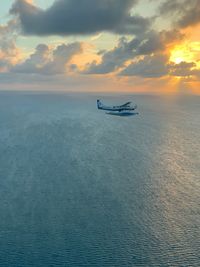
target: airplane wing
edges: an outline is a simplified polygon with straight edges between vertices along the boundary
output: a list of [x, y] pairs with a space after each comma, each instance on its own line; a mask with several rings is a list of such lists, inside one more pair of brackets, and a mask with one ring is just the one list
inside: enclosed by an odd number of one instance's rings
[[131, 104], [131, 102], [128, 102], [124, 104], [119, 107], [125, 107]]

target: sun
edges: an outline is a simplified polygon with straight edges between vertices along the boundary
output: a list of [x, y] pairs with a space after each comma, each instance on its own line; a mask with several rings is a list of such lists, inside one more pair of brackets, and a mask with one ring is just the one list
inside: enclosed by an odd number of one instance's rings
[[177, 64], [180, 64], [181, 62], [185, 62], [184, 61], [183, 57], [176, 56], [174, 57], [172, 58], [174, 59], [170, 60]]
[[192, 59], [192, 57], [190, 53], [186, 47], [176, 46], [171, 52], [171, 54], [170, 61], [175, 62], [173, 63], [180, 64], [182, 62], [190, 62]]
[[199, 51], [200, 53], [200, 43], [196, 43], [193, 42], [189, 43], [180, 45], [176, 45], [170, 52], [171, 56], [170, 57], [170, 61], [176, 64], [180, 64], [182, 62], [197, 62], [198, 60], [199, 55], [200, 57]]

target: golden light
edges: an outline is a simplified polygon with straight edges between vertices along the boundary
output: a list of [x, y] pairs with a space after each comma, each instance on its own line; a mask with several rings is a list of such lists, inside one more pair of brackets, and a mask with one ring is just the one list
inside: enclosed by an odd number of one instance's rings
[[186, 43], [181, 45], [177, 45], [169, 52], [171, 53], [170, 60], [171, 61], [177, 64], [179, 64], [182, 62], [195, 62], [198, 66], [198, 62], [200, 59], [200, 43], [198, 42], [189, 42], [191, 43]]
[[183, 57], [178, 56], [174, 56], [172, 60], [171, 61], [175, 62], [173, 63], [179, 64], [184, 61]]
[[184, 46], [175, 46], [175, 48], [171, 51], [171, 55], [170, 60], [171, 61], [177, 64], [181, 63], [182, 62], [189, 62], [193, 61], [193, 55], [191, 55], [190, 50], [186, 45], [186, 47]]

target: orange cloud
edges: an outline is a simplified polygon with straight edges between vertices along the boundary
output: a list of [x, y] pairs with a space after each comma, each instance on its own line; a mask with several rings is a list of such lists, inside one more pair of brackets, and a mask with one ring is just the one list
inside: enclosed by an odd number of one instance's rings
[[101, 56], [98, 55], [96, 49], [92, 44], [88, 43], [82, 43], [82, 49], [83, 53], [78, 55], [75, 55], [72, 59], [70, 63], [73, 64], [77, 65], [78, 68], [82, 71], [84, 70], [86, 65], [94, 61], [100, 63], [101, 59]]
[[0, 71], [3, 72], [8, 71], [9, 67], [18, 63], [21, 58], [21, 51], [16, 45], [16, 37], [17, 21], [15, 20], [11, 20], [5, 25], [0, 25]]

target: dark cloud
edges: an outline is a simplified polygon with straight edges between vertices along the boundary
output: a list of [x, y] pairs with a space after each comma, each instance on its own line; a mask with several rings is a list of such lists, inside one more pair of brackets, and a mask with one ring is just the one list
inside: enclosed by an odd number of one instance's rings
[[178, 64], [175, 64], [171, 63], [170, 66], [170, 75], [174, 76], [183, 77], [194, 76], [199, 72], [196, 68], [196, 64], [193, 62], [182, 62]]
[[178, 22], [178, 24], [181, 28], [185, 28], [186, 27], [195, 25], [199, 23], [200, 23], [200, 1], [198, 0], [195, 1], [195, 0], [192, 1], [190, 0], [190, 5], [191, 5], [182, 16]]
[[51, 75], [62, 74], [66, 72], [66, 64], [70, 61], [73, 56], [82, 52], [82, 47], [81, 43], [75, 42], [77, 43], [66, 44], [68, 45], [64, 44], [58, 46], [53, 50], [49, 49], [48, 45], [43, 44], [39, 44], [36, 48], [35, 52], [24, 62], [20, 64], [15, 65], [11, 70], [12, 72], [21, 73], [36, 73], [40, 74]]
[[146, 55], [143, 59], [131, 64], [120, 73], [120, 75], [125, 76], [138, 76], [146, 78], [158, 78], [164, 76], [168, 74], [169, 68], [167, 64], [168, 60], [168, 57], [164, 55], [160, 54], [159, 55], [147, 56]]
[[145, 78], [159, 78], [167, 75], [170, 76], [175, 76], [184, 78], [192, 76], [200, 77], [200, 70], [199, 70], [194, 62], [182, 62], [178, 64], [170, 62], [169, 63], [169, 59], [167, 55], [159, 54], [155, 54], [157, 55], [150, 56], [146, 56], [141, 60], [132, 63], [122, 71], [121, 71], [120, 75], [125, 76], [139, 76]]
[[125, 62], [134, 56], [135, 52], [134, 47], [138, 45], [138, 40], [136, 39], [131, 40], [133, 41], [128, 42], [126, 38], [120, 38], [118, 44], [113, 50], [102, 52], [102, 60], [100, 64], [97, 64], [95, 61], [88, 65], [84, 73], [89, 74], [103, 74], [112, 72], [122, 65]]
[[182, 34], [177, 30], [172, 30], [168, 31], [164, 30], [160, 32], [154, 31], [150, 31], [147, 33], [143, 35], [137, 48], [137, 54], [140, 55], [147, 55], [160, 51], [164, 51], [168, 45], [181, 40], [184, 39], [184, 35]]
[[107, 31], [117, 33], [137, 33], [146, 31], [149, 27], [150, 23], [150, 19], [146, 19], [140, 16], [132, 16], [130, 12], [132, 8], [139, 0], [64, 0], [56, 0], [51, 7], [45, 10], [43, 10], [24, 0], [16, 0], [11, 10], [11, 13], [18, 15], [23, 29], [24, 33], [28, 35], [62, 35], [89, 34], [102, 31]]
[[[182, 14], [183, 10], [186, 7], [184, 6], [183, 5], [185, 4], [185, 0], [167, 0], [163, 1], [160, 5], [159, 10], [161, 15], [170, 16], [171, 16], [175, 14], [177, 15]], [[181, 6], [182, 4], [182, 9], [181, 7], [180, 9]]]
[[198, 0], [189, 0], [191, 1], [185, 0], [166, 0], [160, 7], [160, 14], [168, 17], [174, 21], [175, 26], [181, 28], [185, 28], [200, 23], [200, 1]]
[[183, 35], [176, 31], [166, 31], [158, 32], [154, 31], [150, 31], [145, 34], [140, 35], [136, 37], [129, 41], [125, 38], [120, 38], [118, 45], [113, 49], [109, 51], [101, 51], [102, 57], [101, 63], [99, 64], [95, 61], [88, 65], [84, 73], [89, 74], [103, 74], [112, 72], [123, 66], [126, 61], [133, 60], [135, 57], [143, 55], [148, 55], [162, 51], [164, 51], [167, 45], [172, 43], [183, 38]]

